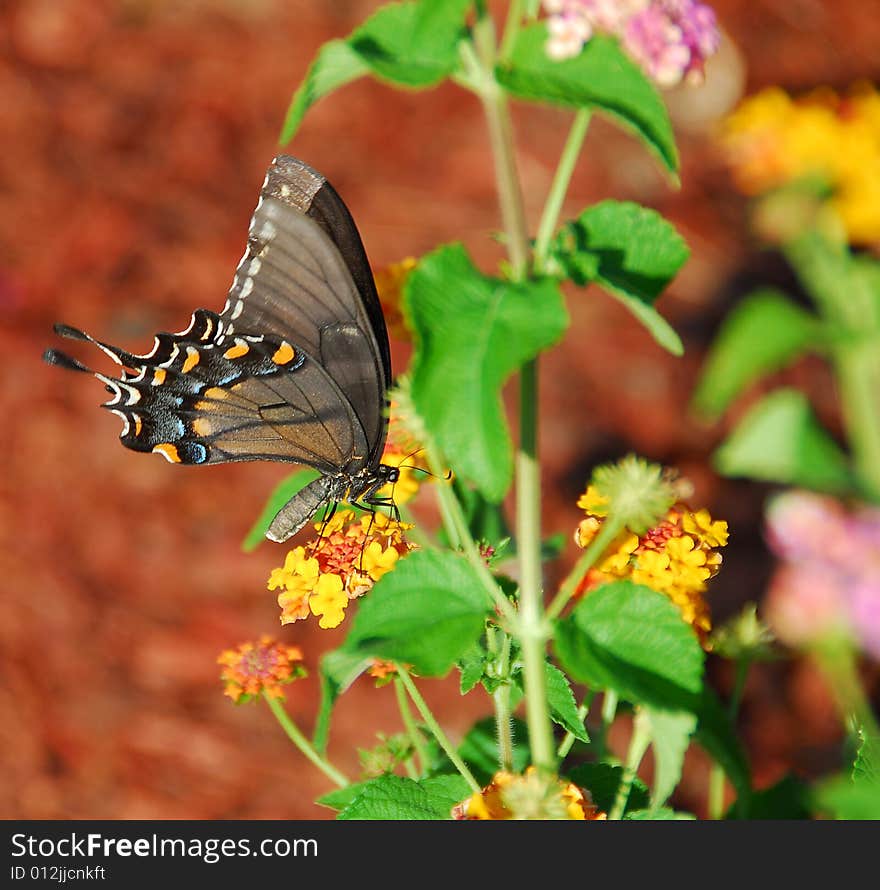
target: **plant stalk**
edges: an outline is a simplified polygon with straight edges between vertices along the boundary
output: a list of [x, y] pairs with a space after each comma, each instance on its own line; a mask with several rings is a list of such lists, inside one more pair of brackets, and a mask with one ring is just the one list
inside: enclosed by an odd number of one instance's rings
[[325, 775], [339, 787], [344, 787], [350, 784], [348, 778], [318, 753], [287, 714], [279, 700], [270, 696], [263, 692], [263, 697], [270, 709], [289, 738], [304, 755]]
[[440, 746], [461, 775], [475, 792], [481, 792], [481, 787], [476, 780], [440, 726], [424, 699], [421, 695], [407, 670], [402, 665], [396, 665], [398, 675], [410, 698], [419, 712], [424, 723], [434, 736]]

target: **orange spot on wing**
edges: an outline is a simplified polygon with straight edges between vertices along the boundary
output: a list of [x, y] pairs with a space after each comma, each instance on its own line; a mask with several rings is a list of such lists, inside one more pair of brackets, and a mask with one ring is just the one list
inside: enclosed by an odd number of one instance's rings
[[167, 374], [166, 370], [163, 368], [156, 368], [153, 373], [152, 386], [161, 385], [165, 381]]
[[180, 463], [181, 459], [175, 446], [170, 443], [162, 443], [154, 446], [152, 450], [153, 453], [158, 453], [165, 457], [169, 462], [176, 463]]
[[241, 341], [236, 341], [236, 345], [227, 349], [224, 353], [224, 358], [232, 360], [243, 356], [247, 354], [249, 350], [249, 346], [245, 343]]
[[292, 361], [296, 354], [294, 348], [288, 343], [285, 340], [272, 356], [272, 360], [275, 364], [284, 365]]
[[183, 373], [187, 373], [199, 363], [200, 359], [200, 354], [197, 349], [191, 347], [187, 347], [187, 357], [182, 367]]

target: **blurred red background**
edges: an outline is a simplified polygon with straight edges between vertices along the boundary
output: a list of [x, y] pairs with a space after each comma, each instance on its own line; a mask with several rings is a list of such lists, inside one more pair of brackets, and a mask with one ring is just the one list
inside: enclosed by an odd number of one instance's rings
[[[0, 396], [2, 580], [0, 743], [7, 765], [0, 789], [0, 818], [330, 818], [311, 802], [327, 783], [287, 742], [265, 707], [235, 707], [221, 695], [218, 651], [268, 631], [304, 648], [310, 666], [345, 633], [320, 631], [312, 621], [279, 630], [277, 608], [264, 580], [286, 551], [268, 543], [245, 555], [239, 543], [285, 468], [265, 463], [182, 469], [119, 447], [119, 420], [94, 408], [104, 397], [98, 384], [59, 373], [40, 362], [55, 321], [63, 320], [138, 352], [149, 349], [154, 331], [185, 328], [194, 307], [221, 308], [290, 96], [322, 41], [346, 34], [379, 4], [370, 0], [9, 0], [0, 11]], [[838, 88], [876, 74], [880, 19], [860, 0], [719, 0], [714, 4], [729, 40], [702, 90], [668, 96], [683, 155], [682, 189], [673, 191], [639, 143], [600, 121], [592, 127], [566, 208], [572, 213], [602, 197], [628, 198], [655, 207], [675, 223], [693, 249], [691, 261], [659, 305], [684, 336], [686, 357], [670, 358], [610, 300], [597, 293], [570, 292], [572, 326], [564, 342], [541, 365], [546, 532], [571, 532], [578, 519], [574, 503], [594, 463], [634, 451], [679, 468], [695, 485], [694, 503], [731, 522], [724, 569], [709, 591], [716, 621], [761, 595], [771, 567], [759, 531], [764, 486], [715, 477], [707, 459], [723, 431], [698, 425], [685, 411], [703, 354], [717, 323], [739, 294], [758, 281], [789, 282], [775, 256], [757, 252], [747, 233], [744, 200], [735, 194], [711, 138], [712, 126], [741, 94], [774, 83], [796, 91], [824, 83]], [[289, 150], [325, 173], [353, 210], [374, 268], [461, 238], [488, 270], [499, 253], [488, 235], [499, 225], [486, 135], [478, 101], [451, 85], [415, 95], [364, 79], [316, 105]], [[822, 684], [808, 664], [797, 660], [758, 668], [747, 687], [740, 727], [760, 786], [792, 769], [808, 777], [836, 767], [840, 727]], [[351, 775], [358, 771], [356, 749], [400, 728], [392, 692], [362, 680], [340, 701], [331, 737], [330, 756]], [[567, 129], [567, 113], [519, 105], [515, 109], [521, 173], [531, 222], [535, 224]], [[425, 695], [455, 739], [491, 707], [481, 692], [462, 699], [454, 677], [423, 682]], [[805, 363], [784, 376], [813, 392], [828, 423], [835, 424], [833, 393], [821, 365]], [[678, 805], [703, 814], [707, 763], [697, 750], [690, 757]], [[289, 712], [308, 730], [317, 706], [315, 677], [289, 688]], [[722, 693], [731, 683], [723, 665], [710, 665]], [[395, 371], [405, 368], [407, 346], [394, 343]]]

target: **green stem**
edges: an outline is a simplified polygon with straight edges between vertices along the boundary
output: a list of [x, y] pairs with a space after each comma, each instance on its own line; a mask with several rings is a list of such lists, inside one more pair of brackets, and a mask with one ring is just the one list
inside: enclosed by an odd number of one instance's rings
[[394, 676], [394, 683], [396, 698], [403, 723], [411, 741], [418, 759], [420, 771], [423, 775], [427, 771], [429, 764], [429, 758], [423, 737], [412, 715], [407, 697], [406, 690], [399, 676]]
[[340, 787], [344, 787], [350, 784], [349, 779], [318, 753], [287, 714], [279, 700], [268, 695], [264, 691], [263, 696], [270, 709], [289, 738], [310, 761], [333, 782]]
[[[712, 767], [710, 775], [708, 794], [708, 813], [710, 819], [717, 820], [722, 818], [724, 805], [725, 773], [721, 765], [715, 762]], [[737, 716], [745, 683], [751, 663], [750, 658], [738, 658], [736, 664], [736, 670], [734, 684], [728, 709], [729, 718], [732, 724]]]
[[424, 723], [434, 736], [440, 746], [453, 764], [472, 789], [477, 792], [481, 791], [481, 787], [476, 780], [442, 729], [425, 701], [419, 692], [410, 675], [403, 666], [396, 664], [397, 672], [410, 698], [419, 712]]
[[544, 616], [542, 567], [540, 550], [541, 532], [540, 465], [538, 458], [537, 429], [537, 361], [523, 365], [520, 378], [520, 444], [516, 459], [516, 517], [517, 539], [520, 555], [520, 605], [517, 629], [521, 641], [526, 713], [533, 764], [541, 771], [552, 773], [556, 767], [554, 738], [548, 713], [545, 663], [547, 642], [550, 636], [549, 623]]
[[835, 368], [840, 390], [844, 417], [857, 475], [867, 495], [874, 501], [880, 501], [880, 350], [875, 342], [863, 340], [845, 344], [835, 350]]
[[537, 273], [543, 273], [550, 242], [555, 230], [570, 183], [591, 119], [591, 110], [582, 108], [576, 114], [560, 158], [548, 196], [545, 203], [537, 232], [534, 249], [535, 259], [534, 265]]
[[819, 663], [830, 682], [831, 689], [848, 732], [855, 737], [861, 729], [866, 735], [880, 737], [880, 731], [860, 679], [857, 666], [855, 650], [850, 642], [844, 639], [830, 639], [815, 647], [815, 653]]
[[[516, 626], [522, 649], [526, 713], [533, 764], [542, 772], [549, 773], [555, 769], [555, 754], [552, 730], [548, 712], [545, 667], [546, 644], [550, 634], [543, 613], [541, 558], [540, 475], [537, 442], [537, 361], [532, 361], [523, 366], [520, 376], [520, 443], [516, 461], [516, 528], [520, 559], [520, 608]], [[513, 281], [522, 281], [527, 275], [529, 254], [528, 232], [521, 189], [515, 161], [513, 133], [506, 95], [491, 75], [495, 64], [494, 30], [490, 18], [482, 17], [475, 28], [477, 50], [486, 76], [480, 93], [488, 128], [495, 169], [496, 185], [510, 264], [510, 276]]]
[[[489, 626], [487, 630], [487, 641], [489, 650], [495, 657], [497, 679], [502, 681], [492, 695], [495, 712], [496, 732], [498, 741], [499, 763], [502, 770], [511, 771], [513, 764], [513, 741], [510, 699], [510, 684], [509, 680], [511, 640], [510, 636], [502, 630]], [[504, 635], [499, 652], [497, 640], [497, 633]]]
[[511, 278], [515, 281], [522, 281], [526, 275], [529, 252], [528, 233], [522, 193], [516, 167], [512, 127], [506, 95], [494, 78], [495, 53], [494, 26], [489, 16], [482, 16], [474, 27], [474, 37], [483, 72], [480, 94], [487, 123], [495, 170], [496, 185], [503, 224], [507, 237], [507, 248], [511, 266]]
[[[557, 758], [561, 763], [570, 751], [576, 738], [570, 730], [565, 735], [557, 750]], [[585, 697], [577, 712], [579, 720], [583, 724], [586, 720], [594, 694], [591, 690]]]
[[509, 9], [505, 23], [505, 27], [499, 51], [499, 60], [503, 62], [509, 59], [514, 47], [524, 13], [524, 0], [510, 0]]
[[606, 518], [599, 531], [586, 549], [562, 584], [559, 591], [547, 610], [548, 619], [553, 620], [561, 613], [575, 592], [579, 583], [598, 560], [607, 548], [625, 526], [623, 520], [611, 514]]
[[[507, 624], [511, 624], [517, 620], [517, 613], [503, 592], [495, 581], [470, 532], [459, 502], [450, 485], [441, 479], [435, 487], [440, 501], [444, 525], [451, 542], [456, 542], [477, 573], [484, 587], [492, 599], [499, 614]], [[443, 462], [436, 448], [431, 442], [425, 441], [424, 448], [427, 461], [432, 472], [439, 476], [443, 475]]]
[[611, 810], [608, 815], [609, 820], [618, 820], [622, 818], [638, 768], [651, 740], [650, 725], [647, 719], [643, 718], [638, 712], [633, 722], [633, 733], [630, 741], [624, 766], [623, 775]]

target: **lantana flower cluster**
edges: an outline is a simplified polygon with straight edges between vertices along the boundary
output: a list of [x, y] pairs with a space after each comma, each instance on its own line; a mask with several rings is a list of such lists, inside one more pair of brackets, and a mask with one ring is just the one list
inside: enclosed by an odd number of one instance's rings
[[224, 667], [220, 677], [224, 684], [224, 694], [238, 704], [250, 700], [263, 693], [273, 698], [283, 699], [284, 695], [282, 687], [307, 674], [302, 664], [303, 656], [299, 647], [287, 646], [277, 642], [271, 637], [263, 635], [257, 643], [245, 642], [234, 649], [224, 650], [216, 660]]
[[[576, 594], [582, 595], [604, 583], [625, 579], [650, 587], [668, 596], [680, 609], [683, 617], [704, 641], [711, 628], [710, 610], [704, 596], [708, 581], [719, 571], [722, 560], [720, 549], [727, 545], [728, 537], [727, 522], [714, 520], [707, 510], [692, 511], [682, 503], [673, 506], [662, 521], [639, 537], [625, 528], [606, 550], [595, 566], [580, 583]], [[576, 529], [575, 540], [579, 547], [586, 548], [597, 535], [607, 515], [607, 501], [591, 484], [579, 500], [577, 505], [587, 513]]]
[[861, 505], [848, 508], [832, 497], [794, 490], [779, 495], [771, 501], [766, 515], [768, 539], [771, 548], [781, 561], [770, 586], [765, 606], [766, 618], [780, 640], [790, 645], [803, 646], [821, 642], [826, 638], [844, 635], [880, 661], [880, 508]]
[[640, 66], [648, 77], [662, 87], [673, 87], [685, 80], [696, 82], [702, 81], [706, 60], [716, 52], [720, 44], [720, 35], [714, 11], [707, 5], [695, 0], [544, 0], [543, 5], [548, 15], [549, 39], [546, 52], [553, 58], [560, 60], [578, 55], [596, 32], [618, 36], [624, 49]]
[[830, 191], [826, 204], [839, 216], [851, 243], [868, 245], [880, 243], [880, 94], [874, 86], [863, 83], [843, 95], [828, 89], [821, 89], [800, 98], [794, 98], [778, 87], [768, 88], [746, 100], [726, 119], [721, 138], [737, 185], [745, 194], [758, 195], [802, 180], [813, 179], [825, 183]]
[[307, 618], [310, 614], [318, 616], [320, 628], [334, 628], [342, 622], [349, 602], [365, 593], [384, 575], [394, 569], [399, 559], [414, 547], [404, 539], [404, 532], [412, 527], [378, 512], [357, 518], [353, 510], [343, 510], [336, 513], [329, 521], [314, 524], [320, 536], [305, 546], [299, 546], [288, 552], [283, 566], [272, 570], [268, 582], [268, 590], [279, 590], [278, 603], [282, 610], [281, 623], [286, 624]]
[[561, 779], [544, 779], [530, 766], [522, 776], [504, 771], [496, 773], [489, 785], [454, 807], [451, 816], [456, 820], [489, 820], [544, 819], [588, 821], [606, 819], [607, 815], [594, 805], [589, 792]]

